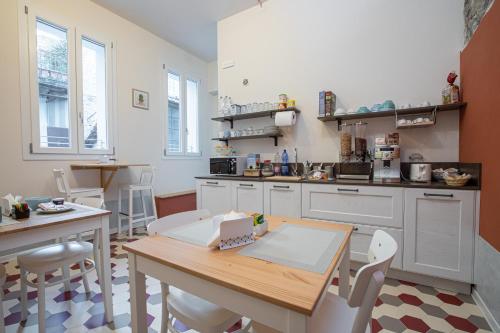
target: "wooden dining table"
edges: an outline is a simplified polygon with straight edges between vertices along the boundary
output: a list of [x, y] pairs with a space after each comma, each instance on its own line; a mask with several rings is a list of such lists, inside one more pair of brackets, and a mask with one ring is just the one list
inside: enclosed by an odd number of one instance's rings
[[149, 166], [149, 164], [135, 163], [117, 162], [113, 163], [83, 162], [85, 163], [74, 163], [69, 166], [73, 170], [99, 170], [100, 174], [100, 185], [106, 192], [118, 170], [127, 168], [132, 167], [142, 167]]
[[3, 221], [0, 224], [0, 255], [14, 249], [37, 244], [59, 238], [63, 239], [76, 234], [92, 230], [99, 230], [100, 247], [99, 256], [100, 270], [103, 281], [99, 281], [102, 291], [105, 313], [105, 318], [108, 323], [113, 321], [112, 291], [111, 276], [110, 251], [109, 222], [110, 211], [79, 205], [72, 203], [66, 203], [64, 204], [74, 209], [68, 212], [48, 215], [43, 215], [32, 211], [29, 218], [16, 221], [7, 217], [3, 217]]
[[349, 291], [350, 240], [353, 229], [351, 225], [297, 219], [284, 217], [266, 216], [270, 232], [284, 224], [290, 223], [308, 227], [344, 232], [344, 236], [326, 271], [322, 274], [278, 264], [238, 254], [240, 247], [222, 251], [192, 244], [164, 236], [152, 236], [124, 245], [123, 249], [128, 250], [132, 333], [147, 332], [147, 316], [145, 276], [147, 275], [207, 300], [213, 303], [285, 333], [306, 333], [308, 321], [317, 307], [322, 301], [332, 281], [336, 269], [339, 268], [339, 293], [341, 297], [347, 298]]

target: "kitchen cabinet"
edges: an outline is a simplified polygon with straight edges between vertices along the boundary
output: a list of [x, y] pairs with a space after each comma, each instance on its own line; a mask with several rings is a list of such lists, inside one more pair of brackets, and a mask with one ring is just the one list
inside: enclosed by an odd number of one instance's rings
[[405, 246], [404, 257], [404, 270], [464, 282], [472, 282], [474, 242], [475, 193], [474, 191], [418, 189], [405, 189], [404, 239]]
[[315, 184], [302, 184], [302, 217], [320, 219], [357, 224], [397, 228], [403, 228], [403, 188], [370, 186], [335, 185]]
[[231, 209], [232, 202], [231, 191], [231, 181], [224, 180], [200, 179], [196, 181], [196, 193], [197, 209], [208, 209], [213, 214], [228, 213]]
[[296, 183], [268, 182], [264, 182], [264, 213], [269, 215], [282, 216], [296, 218], [301, 218], [301, 184]]
[[232, 203], [232, 209], [239, 212], [248, 212], [263, 213], [263, 182], [239, 181], [232, 181], [231, 189]]

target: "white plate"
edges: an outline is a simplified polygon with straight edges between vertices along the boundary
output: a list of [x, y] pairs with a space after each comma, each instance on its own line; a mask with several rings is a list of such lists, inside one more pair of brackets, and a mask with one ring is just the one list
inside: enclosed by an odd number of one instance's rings
[[46, 214], [55, 214], [67, 212], [72, 211], [75, 209], [71, 207], [66, 207], [61, 209], [55, 210], [43, 210], [39, 208], [35, 211], [39, 214], [45, 215]]

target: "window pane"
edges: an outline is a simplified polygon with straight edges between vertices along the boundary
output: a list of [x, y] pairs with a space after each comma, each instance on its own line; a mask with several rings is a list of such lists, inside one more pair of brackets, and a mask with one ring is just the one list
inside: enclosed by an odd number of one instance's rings
[[106, 53], [105, 46], [101, 44], [86, 38], [82, 38], [82, 80], [83, 102], [83, 124], [84, 146], [87, 149], [108, 149], [108, 136], [106, 98]]
[[36, 24], [37, 56], [37, 70], [39, 94], [40, 142], [40, 147], [48, 148], [52, 148], [71, 147], [70, 136], [68, 92], [68, 50], [67, 31], [38, 18]]
[[180, 106], [180, 76], [176, 74], [169, 72], [168, 75], [168, 152], [177, 153], [182, 152], [181, 130], [181, 126], [182, 120]]
[[198, 81], [186, 80], [186, 113], [187, 123], [187, 143], [186, 147], [187, 153], [199, 153], [198, 126]]

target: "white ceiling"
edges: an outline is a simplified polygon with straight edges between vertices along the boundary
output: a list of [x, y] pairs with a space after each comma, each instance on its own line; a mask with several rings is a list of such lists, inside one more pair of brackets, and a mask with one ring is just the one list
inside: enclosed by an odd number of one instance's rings
[[132, 22], [148, 30], [166, 40], [207, 61], [214, 61], [217, 56], [217, 21], [251, 7], [257, 5], [257, 0], [139, 0], [91, 0]]

